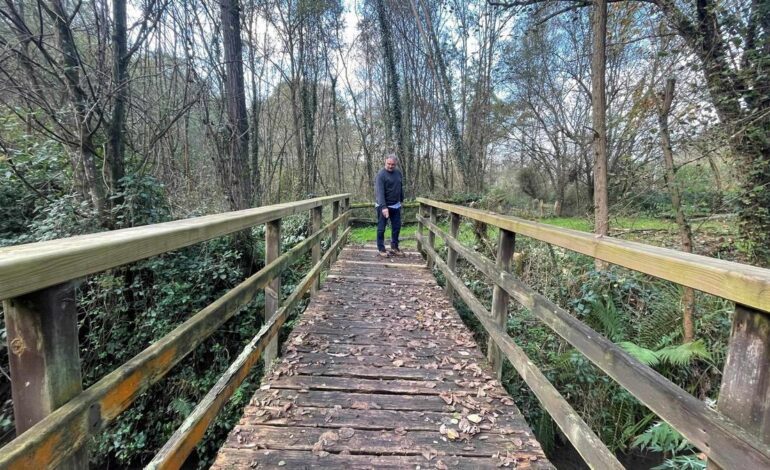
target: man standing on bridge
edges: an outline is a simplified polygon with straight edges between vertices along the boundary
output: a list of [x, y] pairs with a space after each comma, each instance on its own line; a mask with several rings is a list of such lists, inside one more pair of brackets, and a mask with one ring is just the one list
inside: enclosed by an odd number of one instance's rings
[[[401, 226], [401, 208], [403, 200], [402, 173], [396, 168], [397, 160], [396, 155], [391, 153], [386, 156], [384, 168], [379, 171], [376, 177], [374, 187], [378, 225], [377, 230], [377, 248], [381, 257], [387, 257], [391, 255], [403, 256], [403, 252], [399, 248], [399, 234]], [[384, 235], [388, 219], [391, 224], [391, 251], [386, 252], [384, 242]]]

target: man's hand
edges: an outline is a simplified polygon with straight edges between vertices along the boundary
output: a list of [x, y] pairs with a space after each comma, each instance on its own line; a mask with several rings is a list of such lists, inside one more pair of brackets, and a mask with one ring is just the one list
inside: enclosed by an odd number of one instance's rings
[[389, 211], [387, 207], [386, 207], [382, 209], [382, 214], [385, 219], [389, 218]]

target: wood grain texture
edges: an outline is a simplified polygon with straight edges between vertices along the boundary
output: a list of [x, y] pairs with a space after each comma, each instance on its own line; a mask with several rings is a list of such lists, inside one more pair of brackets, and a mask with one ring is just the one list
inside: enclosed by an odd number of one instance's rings
[[419, 198], [420, 203], [493, 225], [506, 230], [654, 276], [765, 311], [770, 313], [770, 270], [728, 261], [607, 237], [598, 238], [592, 234], [548, 225], [470, 208]]
[[[235, 468], [245, 463], [256, 468], [275, 466], [324, 468], [423, 467], [450, 465], [462, 468], [488, 468], [504, 465], [519, 468], [552, 468], [512, 400], [492, 375], [471, 335], [428, 270], [392, 266], [398, 263], [418, 264], [422, 258], [414, 252], [392, 260], [374, 258], [376, 253], [365, 250], [344, 249], [339, 258], [364, 263], [368, 277], [381, 282], [361, 282], [357, 274], [352, 280], [349, 271], [358, 272], [362, 264], [347, 262], [335, 264], [326, 282], [310, 303], [284, 345], [283, 361], [266, 377], [216, 459], [213, 469]], [[408, 274], [410, 283], [394, 281]]]
[[145, 226], [10, 247], [0, 248], [0, 299], [10, 298], [49, 286], [132, 262], [214, 238], [222, 236], [273, 220], [306, 211], [318, 206], [335, 203], [347, 198], [347, 193], [295, 202], [287, 203]]
[[619, 347], [546, 298], [531, 289], [509, 273], [499, 271], [492, 262], [448, 236], [436, 226], [425, 221], [427, 229], [434, 231], [493, 282], [503, 288], [515, 299], [534, 313], [542, 321], [649, 408], [676, 429], [710, 458], [725, 468], [770, 468], [770, 447], [731, 420], [712, 410], [708, 406], [668, 380], [649, 367], [640, 363]]

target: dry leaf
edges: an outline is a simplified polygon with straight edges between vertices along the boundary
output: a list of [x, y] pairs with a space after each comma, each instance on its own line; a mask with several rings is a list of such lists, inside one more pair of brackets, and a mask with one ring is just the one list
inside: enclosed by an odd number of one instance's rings
[[453, 440], [455, 440], [459, 438], [460, 437], [459, 433], [455, 430], [450, 428], [451, 429], [447, 429], [446, 435], [448, 439]]
[[397, 427], [394, 431], [396, 435], [402, 436], [407, 434], [407, 432], [405, 428], [401, 427]]
[[363, 410], [367, 410], [370, 408], [368, 403], [364, 402], [356, 401], [351, 406], [352, 409]]
[[355, 434], [355, 430], [351, 428], [345, 427], [347, 428], [341, 428], [339, 431], [339, 437], [342, 439], [349, 439]]
[[399, 359], [392, 362], [392, 365], [396, 367], [402, 367], [404, 363], [404, 361], [400, 359]]
[[477, 424], [481, 422], [482, 420], [481, 416], [480, 416], [476, 414], [472, 414], [467, 416], [467, 419], [471, 422], [475, 424]]

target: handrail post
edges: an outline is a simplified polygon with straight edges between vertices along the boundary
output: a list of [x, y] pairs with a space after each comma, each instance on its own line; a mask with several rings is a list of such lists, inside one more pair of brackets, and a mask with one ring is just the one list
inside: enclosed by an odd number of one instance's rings
[[[509, 299], [509, 294], [496, 283], [493, 292], [491, 316], [494, 323], [501, 327], [503, 331], [507, 331], [507, 322]], [[501, 271], [509, 271], [510, 265], [515, 243], [515, 234], [507, 230], [500, 229], [496, 262], [496, 267]], [[502, 368], [503, 356], [499, 348], [494, 342], [490, 340], [488, 346], [487, 357], [499, 380], [502, 376]]]
[[[437, 211], [435, 207], [431, 206], [429, 209], [430, 218], [430, 222], [435, 225], [437, 224]], [[435, 251], [435, 233], [431, 230], [429, 230], [428, 235], [428, 244], [431, 249]], [[433, 269], [434, 265], [434, 260], [429, 257], [428, 260], [428, 269]]]
[[[281, 253], [281, 219], [277, 219], [266, 223], [265, 260], [265, 265], [267, 265], [279, 257]], [[279, 273], [271, 280], [265, 288], [264, 324], [268, 321], [275, 315], [281, 304], [281, 277]], [[277, 337], [269, 342], [264, 351], [263, 356], [266, 370], [269, 368], [273, 360], [277, 358], [278, 352]]]
[[[343, 213], [348, 213], [351, 209], [350, 199], [351, 198], [347, 197], [344, 200], [344, 206]], [[346, 219], [345, 228], [346, 228], [350, 226], [350, 214], [348, 214]]]
[[[339, 200], [332, 202], [332, 220], [336, 220], [340, 216], [340, 212], [341, 206]], [[330, 246], [336, 242], [338, 238], [338, 229], [339, 228], [335, 227], [332, 229]], [[330, 266], [335, 260], [335, 257], [333, 253], [329, 261]]]
[[[455, 239], [457, 239], [460, 225], [460, 215], [450, 211], [450, 236]], [[447, 264], [450, 271], [454, 273], [456, 272], [456, 264], [458, 255], [457, 251], [450, 246], [448, 246]], [[450, 301], [453, 299], [454, 291], [450, 282], [446, 282], [445, 288], [445, 292]]]
[[[79, 347], [77, 314], [74, 283], [69, 282], [50, 287], [18, 297], [5, 300], [3, 304], [7, 332], [12, 394], [16, 430], [19, 435], [82, 392], [82, 382]], [[57, 468], [68, 469], [82, 469], [88, 467], [88, 447], [84, 446]]]
[[[421, 220], [418, 217], [418, 223], [417, 232], [418, 234], [416, 246], [418, 252], [425, 258], [427, 257], [422, 247], [422, 238], [424, 235], [424, 226]], [[427, 210], [427, 206], [423, 203], [419, 203], [418, 211], [418, 215], [422, 217], [426, 217]]]
[[[732, 327], [717, 406], [718, 411], [738, 424], [751, 434], [758, 436], [764, 442], [770, 445], [770, 403], [767, 399], [770, 393], [770, 313], [736, 303]], [[712, 469], [713, 461], [708, 465]]]
[[[322, 227], [323, 206], [319, 206], [311, 209], [311, 234], [318, 232]], [[311, 250], [312, 264], [314, 266], [318, 263], [321, 257], [321, 242], [320, 237], [313, 245]], [[314, 295], [320, 288], [320, 275], [313, 282], [311, 288], [311, 295]]]

